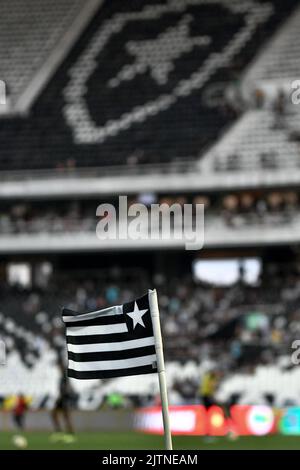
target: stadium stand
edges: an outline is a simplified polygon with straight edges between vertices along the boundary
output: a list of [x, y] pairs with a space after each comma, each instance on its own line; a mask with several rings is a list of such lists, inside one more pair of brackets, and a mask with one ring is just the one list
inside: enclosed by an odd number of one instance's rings
[[[238, 402], [252, 404], [267, 403], [270, 383], [275, 405], [298, 404], [298, 370], [291, 370], [289, 348], [299, 331], [299, 269], [296, 263], [283, 265], [273, 263], [266, 266], [262, 273], [259, 285], [248, 285], [241, 279], [234, 285], [227, 287], [218, 287], [193, 281], [189, 277], [168, 279], [161, 273], [155, 275], [156, 282], [159, 287], [163, 331], [170, 384], [177, 402], [187, 403], [189, 398], [195, 400], [202, 374], [208, 369], [217, 368], [224, 377], [219, 392], [221, 401], [228, 401], [233, 394], [237, 395]], [[1, 336], [6, 339], [9, 364], [14, 364], [14, 373], [20, 377], [19, 385], [40, 404], [45, 398], [45, 389], [50, 403], [55, 393], [55, 375], [51, 378], [51, 371], [56, 371], [55, 358], [57, 352], [64, 350], [65, 342], [60, 315], [61, 306], [65, 305], [78, 311], [98, 309], [110, 304], [119, 304], [130, 299], [144, 291], [150, 284], [146, 273], [122, 279], [117, 282], [97, 278], [88, 279], [83, 271], [80, 276], [71, 280], [69, 276], [58, 279], [46, 288], [25, 289], [18, 286], [1, 285], [1, 310], [10, 312], [9, 318], [1, 313], [0, 322]], [[154, 377], [143, 380], [125, 378], [112, 380], [100, 387], [104, 395], [110, 391], [119, 391], [128, 396], [139, 396], [140, 400], [154, 400], [158, 387], [153, 388]], [[0, 395], [7, 395], [12, 385], [5, 367]], [[282, 383], [292, 377], [288, 388], [282, 388]], [[33, 384], [40, 381], [39, 389], [35, 389]], [[192, 396], [185, 396], [188, 387]], [[48, 389], [44, 381], [49, 381]], [[47, 372], [43, 367], [47, 365]]]
[[254, 61], [245, 73], [240, 86], [243, 104], [245, 106], [246, 112], [216, 145], [211, 148], [205, 156], [205, 167], [218, 172], [266, 170], [289, 170], [298, 169], [300, 165], [299, 140], [300, 131], [299, 120], [299, 106], [295, 105], [291, 99], [293, 81], [299, 76], [299, 44], [300, 38], [298, 25], [300, 16], [299, 8], [278, 32], [270, 44]]
[[[130, 11], [119, 1], [105, 3], [31, 109], [27, 117], [1, 121], [0, 136], [1, 153], [0, 170], [44, 168], [68, 168], [122, 164], [135, 165], [139, 163], [169, 162], [178, 159], [196, 159], [236, 117], [237, 111], [222, 97], [216, 100], [209, 99], [217, 87], [225, 89], [228, 83], [237, 78], [264, 42], [292, 10], [295, 2], [279, 0], [241, 3], [224, 1], [177, 0], [146, 2], [130, 2]], [[59, 17], [61, 11], [68, 11], [68, 2], [60, 2], [60, 9], [53, 8]], [[135, 44], [139, 44], [139, 55]]]
[[[129, 3], [117, 0], [105, 2], [25, 116], [9, 118], [0, 116], [0, 171], [44, 169], [73, 172], [76, 168], [97, 167], [124, 165], [125, 170], [149, 163], [191, 162], [204, 154], [203, 167], [217, 173], [279, 170], [300, 168], [299, 143], [299, 110], [288, 104], [283, 81], [298, 73], [299, 35], [297, 24], [299, 12], [290, 17], [296, 2], [290, 0], [233, 1], [225, 0], [135, 0]], [[21, 391], [33, 397], [33, 407], [52, 407], [57, 394], [57, 354], [66, 350], [60, 314], [63, 305], [78, 311], [90, 310], [128, 301], [155, 285], [159, 292], [171, 403], [185, 403], [198, 401], [197, 391], [203, 374], [214, 367], [224, 375], [217, 395], [221, 401], [251, 404], [270, 403], [280, 406], [299, 404], [299, 370], [291, 368], [290, 347], [300, 330], [299, 303], [299, 266], [266, 264], [258, 285], [247, 285], [242, 278], [230, 287], [219, 287], [183, 276], [180, 258], [174, 254], [174, 269], [171, 277], [162, 272], [152, 278], [141, 268], [125, 278], [125, 268], [116, 280], [107, 279], [98, 268], [96, 279], [86, 272], [74, 278], [58, 274], [45, 286], [36, 281], [29, 287], [8, 284], [3, 273], [8, 262], [37, 249], [37, 235], [44, 244], [41, 252], [59, 262], [62, 243], [58, 235], [76, 235], [81, 244], [75, 250], [68, 238], [66, 242], [79, 266], [78, 251], [92, 250], [87, 234], [95, 236], [95, 201], [50, 201], [44, 193], [44, 201], [9, 202], [1, 200], [0, 219], [0, 253], [5, 255], [0, 267], [0, 339], [4, 339], [7, 350], [7, 365], [1, 374], [0, 398]], [[297, 260], [300, 226], [298, 189], [285, 188], [284, 193], [271, 187], [267, 194], [258, 188], [252, 193], [237, 193], [233, 188], [227, 193], [163, 195], [160, 199], [169, 204], [179, 200], [205, 203], [207, 210], [208, 247], [218, 236], [218, 247], [223, 250], [243, 244], [257, 255], [263, 241], [269, 250], [277, 243], [289, 243]], [[5, 76], [12, 101], [16, 100], [61, 35], [85, 2], [63, 0], [50, 3], [40, 2], [33, 19], [43, 18], [33, 35], [30, 20], [19, 38], [26, 46], [26, 67], [18, 54], [9, 56], [8, 69], [13, 76]], [[74, 384], [79, 407], [98, 407], [104, 395], [118, 391], [131, 398], [133, 403], [154, 403], [158, 391], [156, 377], [122, 378], [99, 384]], [[253, 58], [283, 23], [284, 28], [266, 52], [268, 60]], [[35, 1], [30, 0], [24, 12], [15, 0], [1, 3], [0, 10], [17, 4], [19, 14], [29, 18]], [[16, 50], [15, 29], [10, 37], [7, 26], [0, 34], [0, 41]], [[42, 43], [45, 30], [49, 36], [47, 44]], [[41, 179], [45, 189], [49, 182]], [[144, 256], [138, 252], [139, 262]]]
[[300, 10], [297, 9], [259, 56], [253, 62], [249, 67], [243, 79], [245, 87], [252, 87], [258, 84], [262, 84], [270, 85], [271, 82], [283, 84], [288, 80], [298, 79], [300, 70], [299, 67], [299, 30]]
[[[179, 204], [182, 208], [183, 204], [192, 204], [194, 208], [198, 204], [202, 204], [205, 209], [206, 222], [208, 225], [217, 221], [222, 222], [226, 225], [237, 229], [242, 226], [269, 225], [287, 224], [297, 221], [300, 212], [298, 191], [271, 191], [256, 193], [246, 192], [200, 195], [166, 195], [158, 197], [154, 194], [150, 195], [153, 201], [171, 208], [173, 204]], [[94, 232], [99, 219], [95, 214], [100, 201], [90, 200], [80, 200], [66, 201], [51, 202], [47, 201], [36, 203], [35, 201], [14, 203], [9, 207], [0, 204], [0, 231], [2, 235], [45, 233], [65, 233]], [[129, 197], [128, 207], [144, 199], [142, 195]], [[111, 203], [117, 213], [118, 205], [114, 198]]]
[[272, 111], [264, 110], [251, 111], [245, 114], [235, 127], [226, 135], [226, 142], [222, 141], [218, 147], [213, 150], [213, 167], [215, 171], [243, 171], [277, 169], [296, 169], [300, 167], [299, 140], [300, 131], [299, 120], [300, 115], [296, 106], [291, 105], [291, 111], [280, 118]]
[[[110, 233], [100, 235], [101, 227], [99, 225], [101, 218], [97, 213], [97, 207], [103, 200], [88, 199], [64, 200], [38, 200], [15, 201], [8, 205], [4, 200], [0, 204], [0, 251], [1, 255], [16, 254], [48, 254], [63, 253], [104, 252], [110, 249], [118, 249], [139, 250], [144, 248], [157, 249], [183, 248], [187, 246], [184, 231], [188, 229], [198, 242], [198, 250], [203, 240], [206, 248], [227, 247], [268, 246], [272, 245], [280, 246], [286, 243], [296, 246], [299, 241], [300, 214], [298, 190], [275, 190], [266, 192], [262, 190], [224, 193], [191, 194], [183, 193], [175, 195], [138, 194], [128, 197], [128, 210], [133, 204], [151, 199], [166, 209], [160, 212], [170, 218], [171, 232], [158, 219], [157, 223], [149, 216], [140, 227], [140, 234], [137, 239], [122, 240], [115, 236], [115, 228], [112, 218], [113, 212], [109, 213], [102, 222], [102, 228]], [[184, 217], [171, 215], [175, 203], [181, 212], [184, 204], [190, 204], [195, 217], [183, 226]], [[111, 203], [111, 209], [117, 216], [116, 222], [130, 224], [134, 217], [127, 221], [123, 216], [119, 218], [119, 204], [117, 199], [113, 198], [105, 201]], [[204, 209], [199, 218], [199, 203]], [[198, 216], [196, 220], [196, 204]], [[145, 238], [140, 238], [142, 232]]]

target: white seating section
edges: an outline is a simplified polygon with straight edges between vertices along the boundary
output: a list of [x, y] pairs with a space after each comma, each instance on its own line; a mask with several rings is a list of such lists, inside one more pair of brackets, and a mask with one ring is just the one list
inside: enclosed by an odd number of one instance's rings
[[244, 79], [247, 84], [253, 85], [262, 81], [270, 81], [272, 80], [281, 82], [285, 80], [295, 79], [299, 79], [300, 73], [300, 62], [299, 58], [300, 50], [300, 34], [299, 30], [300, 14], [300, 8], [291, 16], [291, 17], [282, 28], [282, 30], [275, 37], [261, 56], [253, 64], [250, 68]]
[[280, 127], [276, 122], [276, 117], [272, 111], [267, 109], [259, 110], [252, 110], [246, 113], [238, 122], [224, 137], [218, 144], [211, 149], [205, 157], [206, 161], [210, 166], [212, 170], [221, 171], [244, 171], [266, 169], [279, 169], [286, 170], [300, 167], [300, 150], [298, 141], [291, 140], [291, 134], [295, 132], [300, 132], [300, 109], [296, 106], [290, 104], [289, 113], [283, 118]]
[[[225, 0], [212, 1], [196, 0], [172, 0], [155, 5], [147, 5], [141, 10], [117, 14], [103, 23], [97, 30], [89, 43], [70, 70], [70, 80], [64, 90], [65, 104], [63, 112], [67, 123], [71, 128], [75, 142], [83, 144], [98, 144], [115, 137], [136, 125], [140, 125], [148, 120], [170, 109], [181, 100], [191, 95], [197, 90], [202, 89], [221, 67], [230, 68], [233, 58], [243, 50], [260, 25], [267, 21], [273, 13], [272, 3], [257, 3], [250, 0], [243, 5]], [[166, 15], [183, 12], [182, 20], [175, 24], [166, 19], [164, 32], [153, 40], [131, 41], [129, 36], [125, 48], [126, 54], [132, 57], [132, 64], [123, 66], [107, 83], [102, 83], [102, 87], [117, 88], [125, 82], [130, 82], [140, 75], [149, 71], [152, 79], [159, 86], [166, 85], [169, 75], [173, 70], [175, 60], [194, 49], [209, 48], [214, 38], [205, 35], [191, 36], [190, 30], [193, 18], [192, 14], [187, 12], [190, 6], [204, 7], [203, 11], [207, 16], [206, 7], [219, 3], [234, 15], [247, 14], [245, 26], [240, 28], [225, 45], [221, 53], [216, 53], [212, 44], [207, 60], [195, 64], [195, 72], [190, 76], [178, 82], [177, 86], [169, 93], [164, 92], [153, 99], [152, 89], [146, 90], [144, 103], [136, 106], [114, 119], [110, 118], [99, 127], [89, 108], [86, 98], [87, 84], [93, 75], [97, 73], [97, 59], [107, 45], [114, 37], [136, 21], [162, 20]], [[102, 117], [112, 113], [106, 111], [107, 102], [99, 105]], [[111, 60], [118, 60], [118, 56], [113, 55]], [[134, 93], [134, 89], [129, 89], [129, 93]], [[187, 56], [187, 62], [192, 59]]]
[[[239, 403], [250, 405], [267, 404], [266, 395], [270, 394], [274, 396], [274, 402], [275, 406], [282, 407], [289, 405], [295, 405], [299, 406], [300, 402], [300, 368], [296, 366], [288, 368], [280, 366], [283, 356], [272, 366], [257, 366], [252, 374], [234, 374], [223, 382], [217, 395], [218, 399], [223, 402], [228, 400], [232, 394], [238, 393], [240, 396]], [[291, 366], [291, 361], [290, 357], [286, 357], [289, 366]]]
[[[198, 159], [216, 140], [236, 118], [236, 112], [224, 103], [223, 95], [214, 96], [217, 90], [225, 90], [248, 65], [253, 57], [292, 10], [291, 0], [248, 0], [243, 2], [224, 0], [133, 0], [127, 4], [121, 0], [55, 0], [49, 3], [45, 0], [13, 0], [0, 2], [0, 18], [5, 18], [0, 26], [0, 79], [7, 81], [12, 107], [22, 114], [22, 119], [6, 119], [3, 111], [0, 139], [1, 152], [0, 171], [43, 169], [72, 170], [82, 167], [127, 166], [131, 168], [159, 163], [174, 164]], [[57, 63], [52, 59], [58, 56], [58, 49], [64, 50]]]

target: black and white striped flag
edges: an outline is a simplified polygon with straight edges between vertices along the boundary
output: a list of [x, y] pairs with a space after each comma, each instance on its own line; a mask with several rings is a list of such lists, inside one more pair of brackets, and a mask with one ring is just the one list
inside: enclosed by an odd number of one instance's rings
[[99, 379], [152, 373], [157, 371], [157, 362], [151, 314], [148, 294], [132, 302], [92, 312], [79, 314], [67, 308], [62, 308], [63, 320], [65, 324], [69, 362], [68, 367], [68, 376], [78, 379]]

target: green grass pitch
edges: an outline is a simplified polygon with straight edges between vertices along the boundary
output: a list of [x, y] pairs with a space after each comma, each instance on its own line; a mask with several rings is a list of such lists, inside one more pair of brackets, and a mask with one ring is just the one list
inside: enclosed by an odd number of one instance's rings
[[[140, 449], [147, 450], [156, 450], [164, 448], [162, 437], [131, 432], [124, 433], [108, 432], [81, 432], [77, 434], [77, 441], [71, 444], [57, 443], [51, 443], [49, 438], [50, 434], [46, 432], [27, 432], [25, 435], [28, 441], [28, 449], [35, 450], [116, 450], [136, 450]], [[174, 450], [218, 450], [225, 449], [232, 450], [236, 449], [241, 450], [257, 449], [261, 450], [284, 449], [300, 449], [300, 437], [281, 436], [275, 435], [274, 436], [254, 437], [241, 437], [234, 441], [230, 440], [225, 437], [216, 438], [212, 442], [208, 442], [205, 438], [197, 436], [177, 436], [173, 438], [174, 446]], [[0, 431], [0, 450], [11, 450], [15, 449], [12, 440], [14, 433]]]

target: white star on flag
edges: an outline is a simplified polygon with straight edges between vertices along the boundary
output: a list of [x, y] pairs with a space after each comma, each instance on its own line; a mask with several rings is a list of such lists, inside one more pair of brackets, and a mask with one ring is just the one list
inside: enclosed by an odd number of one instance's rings
[[147, 309], [140, 310], [138, 307], [137, 303], [135, 302], [134, 306], [134, 310], [131, 312], [127, 312], [127, 315], [130, 316], [133, 321], [133, 329], [135, 329], [136, 325], [139, 324], [145, 328], [145, 325], [143, 321], [142, 316], [149, 310]]

